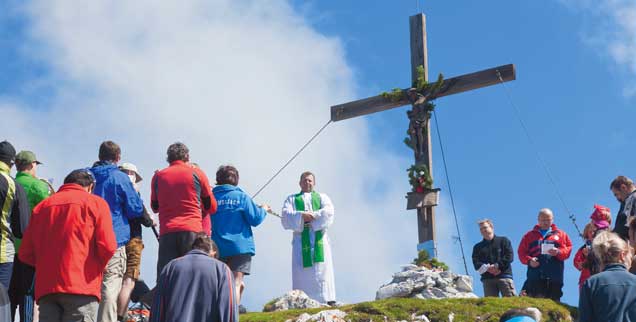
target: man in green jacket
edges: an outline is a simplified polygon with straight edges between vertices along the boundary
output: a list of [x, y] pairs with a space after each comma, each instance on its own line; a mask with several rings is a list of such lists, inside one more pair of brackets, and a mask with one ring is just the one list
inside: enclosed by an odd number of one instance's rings
[[[25, 189], [31, 212], [35, 206], [54, 192], [46, 181], [37, 177], [36, 173], [38, 166], [43, 162], [38, 161], [35, 154], [30, 151], [20, 151], [16, 156], [15, 162], [17, 171], [16, 180]], [[31, 214], [29, 211], [27, 218], [21, 218], [21, 226], [24, 232], [30, 219]]]
[[[45, 181], [37, 177], [36, 173], [38, 166], [43, 163], [39, 162], [34, 153], [30, 151], [21, 151], [16, 156], [15, 161], [17, 172], [15, 181], [22, 186], [26, 193], [29, 206], [29, 212], [21, 216], [20, 222], [23, 233], [25, 231], [30, 220], [31, 214], [34, 207], [53, 193], [53, 188]], [[33, 267], [26, 265], [19, 260], [17, 255], [21, 240], [15, 238], [15, 243], [16, 255], [14, 259], [13, 271], [9, 291], [9, 295], [11, 299], [11, 312], [12, 320], [15, 320], [15, 312], [18, 306], [20, 307], [19, 311], [20, 321], [31, 322], [34, 318], [34, 311], [33, 284], [34, 271]]]

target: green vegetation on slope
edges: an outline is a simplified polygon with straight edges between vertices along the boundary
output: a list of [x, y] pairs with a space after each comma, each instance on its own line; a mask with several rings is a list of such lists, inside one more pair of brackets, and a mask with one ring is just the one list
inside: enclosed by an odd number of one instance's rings
[[[512, 298], [449, 299], [437, 300], [403, 299], [389, 299], [343, 306], [338, 308], [348, 314], [346, 319], [353, 322], [384, 321], [384, 315], [389, 321], [410, 320], [412, 314], [420, 315], [424, 314], [433, 322], [447, 322], [449, 313], [453, 312], [455, 316], [454, 321], [463, 322], [468, 321], [497, 322], [501, 314], [512, 308], [537, 307], [543, 314], [543, 321], [547, 322], [566, 321], [571, 321], [570, 316], [575, 317], [577, 313], [576, 308], [554, 302], [550, 300], [520, 297]], [[295, 318], [304, 313], [314, 314], [328, 308], [321, 309], [294, 310], [266, 313], [253, 313], [243, 314], [240, 318], [242, 322], [263, 322], [284, 321]]]

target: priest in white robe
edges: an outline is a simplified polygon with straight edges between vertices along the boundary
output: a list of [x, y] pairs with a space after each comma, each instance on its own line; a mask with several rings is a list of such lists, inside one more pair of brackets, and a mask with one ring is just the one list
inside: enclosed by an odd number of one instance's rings
[[322, 303], [335, 304], [336, 296], [332, 257], [328, 232], [330, 226], [334, 220], [334, 207], [329, 197], [323, 193], [314, 192], [315, 176], [310, 172], [305, 172], [301, 175], [300, 182], [301, 192], [288, 196], [284, 203], [282, 213], [282, 224], [284, 228], [293, 231], [292, 248], [292, 288], [304, 291], [309, 297]]

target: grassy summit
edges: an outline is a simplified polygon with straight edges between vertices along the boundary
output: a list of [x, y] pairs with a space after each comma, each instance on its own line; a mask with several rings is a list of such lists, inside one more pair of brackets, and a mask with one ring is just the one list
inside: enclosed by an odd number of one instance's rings
[[[537, 307], [543, 314], [543, 321], [547, 322], [566, 321], [572, 321], [577, 313], [577, 309], [563, 304], [558, 304], [550, 300], [524, 297], [516, 297], [512, 298], [449, 299], [437, 300], [427, 300], [404, 298], [399, 299], [395, 298], [371, 302], [365, 302], [337, 308], [347, 313], [346, 320], [354, 322], [384, 321], [385, 315], [391, 321], [405, 320], [409, 322], [412, 315], [425, 315], [433, 322], [447, 322], [449, 313], [454, 312], [454, 321], [459, 322], [474, 321], [487, 322], [497, 322], [501, 314], [512, 308]], [[328, 308], [321, 309], [295, 310], [266, 313], [253, 313], [243, 314], [240, 318], [242, 322], [257, 322], [284, 321], [297, 318], [302, 313], [314, 314]]]

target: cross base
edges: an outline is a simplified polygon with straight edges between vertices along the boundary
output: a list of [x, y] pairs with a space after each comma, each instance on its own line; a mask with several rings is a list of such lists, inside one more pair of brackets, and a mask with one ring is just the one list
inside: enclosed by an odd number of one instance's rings
[[423, 250], [427, 251], [428, 255], [429, 253], [429, 258], [437, 258], [437, 250], [435, 241], [431, 240], [424, 242], [417, 245], [417, 251], [419, 252]]

